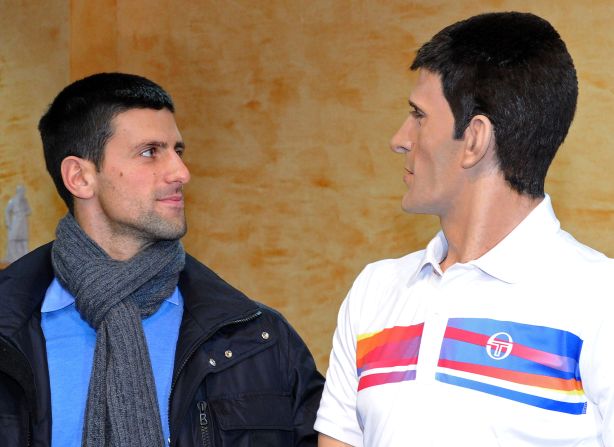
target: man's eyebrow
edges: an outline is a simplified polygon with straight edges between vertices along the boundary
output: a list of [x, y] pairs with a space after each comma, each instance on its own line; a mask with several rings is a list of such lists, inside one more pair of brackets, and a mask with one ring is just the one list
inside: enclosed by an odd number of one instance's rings
[[[170, 145], [165, 141], [153, 140], [148, 140], [140, 143], [136, 145], [136, 148], [139, 149], [146, 147], [156, 147], [164, 149]], [[174, 149], [185, 149], [185, 143], [182, 141], [177, 141], [174, 145]]]
[[409, 106], [420, 112], [424, 113], [424, 112], [419, 106], [415, 104], [412, 100], [408, 99], [408, 102]]
[[145, 147], [149, 147], [154, 146], [152, 147], [166, 148], [168, 145], [168, 143], [163, 141], [155, 140], [146, 140], [136, 144], [135, 148], [139, 149]]

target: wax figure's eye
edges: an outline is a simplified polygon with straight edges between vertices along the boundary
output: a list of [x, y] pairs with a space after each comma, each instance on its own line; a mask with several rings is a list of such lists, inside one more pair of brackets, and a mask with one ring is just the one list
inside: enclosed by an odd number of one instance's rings
[[422, 118], [424, 118], [424, 114], [421, 110], [414, 108], [416, 107], [411, 107], [413, 108], [410, 111], [410, 115], [415, 118], [418, 122], [420, 125]]

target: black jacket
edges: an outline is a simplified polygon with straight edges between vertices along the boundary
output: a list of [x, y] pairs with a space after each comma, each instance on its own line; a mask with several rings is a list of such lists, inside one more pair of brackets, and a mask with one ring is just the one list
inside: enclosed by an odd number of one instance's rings
[[[316, 446], [316, 436], [313, 426], [322, 390], [323, 381], [305, 344], [279, 313], [248, 298], [225, 282], [204, 265], [187, 254], [185, 267], [180, 276], [179, 287], [184, 299], [184, 310], [176, 352], [169, 413], [170, 419], [171, 443], [173, 447], [202, 446], [231, 447], [274, 446]], [[51, 431], [51, 406], [45, 342], [40, 323], [40, 308], [47, 288], [54, 278], [50, 260], [51, 244], [47, 244], [22, 258], [0, 273], [0, 446], [49, 446]]]

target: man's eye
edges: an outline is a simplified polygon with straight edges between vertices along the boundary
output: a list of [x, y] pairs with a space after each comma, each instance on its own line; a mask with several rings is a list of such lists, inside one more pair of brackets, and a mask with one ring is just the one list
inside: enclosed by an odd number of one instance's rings
[[176, 153], [180, 156], [178, 157], [183, 157], [185, 149], [183, 148], [177, 148], [175, 149]]
[[155, 153], [155, 149], [153, 148], [151, 148], [146, 150], [142, 152], [141, 151], [141, 156], [148, 157], [153, 157]]
[[416, 121], [418, 126], [420, 126], [422, 125], [422, 121], [425, 116], [421, 111], [416, 109], [412, 109], [410, 112], [410, 114]]
[[424, 115], [419, 111], [415, 109], [413, 109], [410, 111], [410, 115], [417, 119], [423, 118]]

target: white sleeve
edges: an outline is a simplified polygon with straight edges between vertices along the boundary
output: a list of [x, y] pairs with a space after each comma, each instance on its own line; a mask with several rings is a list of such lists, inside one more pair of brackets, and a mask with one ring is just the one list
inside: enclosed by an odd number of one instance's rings
[[[353, 315], [352, 308], [352, 289], [342, 304], [338, 315], [337, 326], [333, 338], [333, 346], [330, 357], [329, 366], [326, 376], [326, 381], [315, 425], [315, 430], [345, 443], [358, 447], [363, 447], [363, 440], [362, 431], [357, 418], [356, 405], [358, 382], [356, 363], [356, 348], [357, 338], [354, 328], [358, 315]], [[353, 289], [357, 288], [355, 283]]]
[[[602, 438], [604, 447], [614, 447], [614, 356], [611, 351], [614, 344], [614, 320], [611, 316], [613, 310], [605, 310], [606, 318], [602, 319], [601, 324], [598, 328], [592, 340], [586, 342], [582, 349], [587, 348], [588, 354], [586, 364], [580, 364], [580, 370], [584, 387], [588, 398], [597, 405], [599, 413], [602, 419]], [[586, 365], [586, 372], [581, 368]]]

